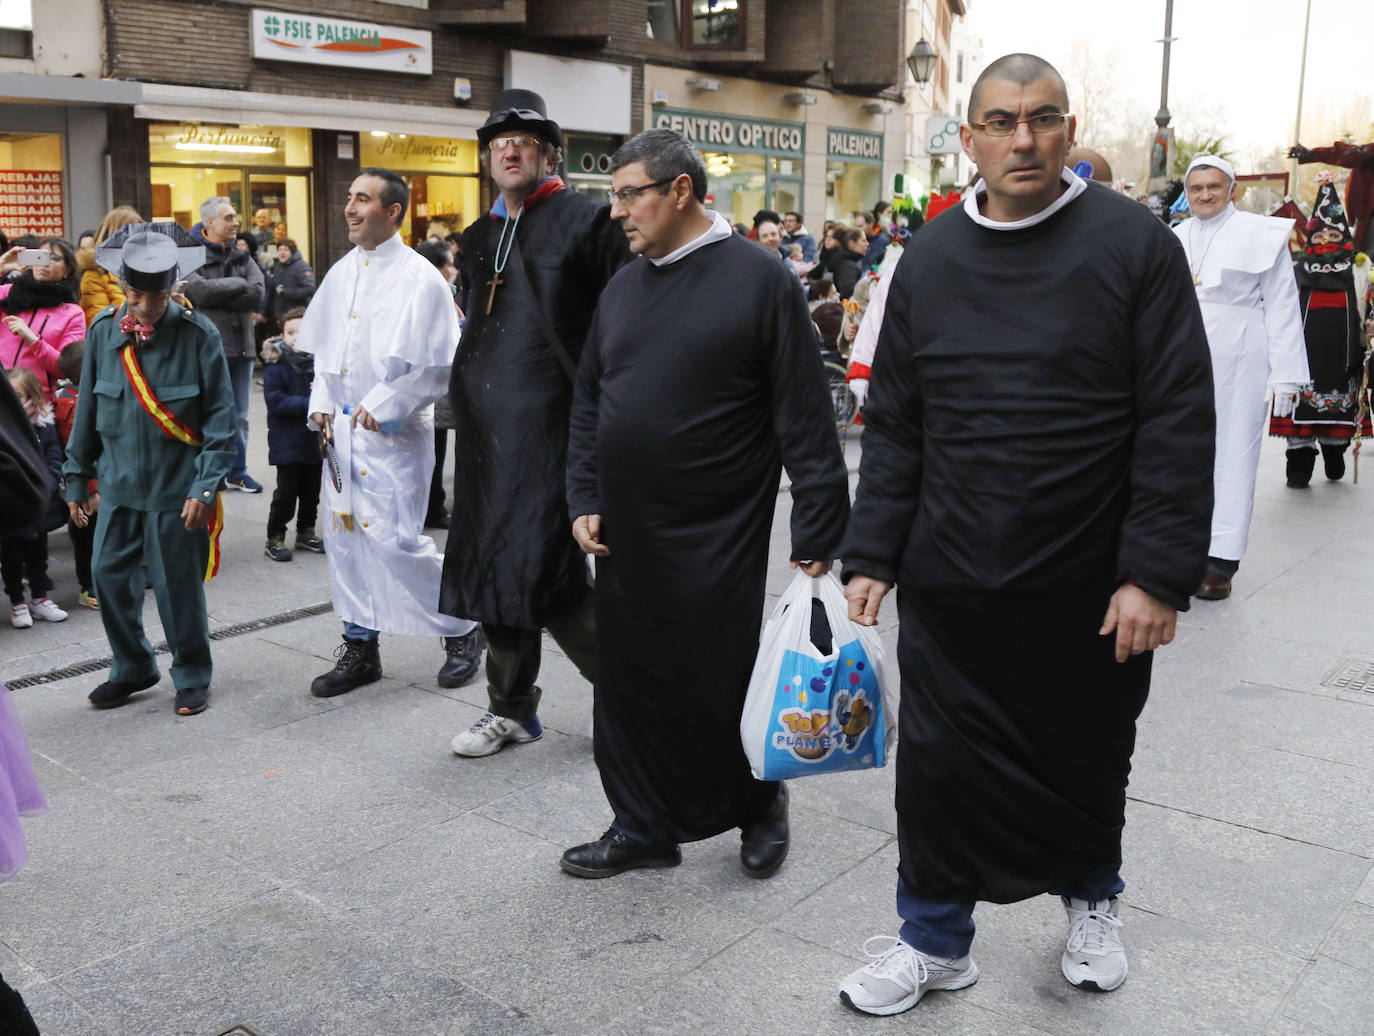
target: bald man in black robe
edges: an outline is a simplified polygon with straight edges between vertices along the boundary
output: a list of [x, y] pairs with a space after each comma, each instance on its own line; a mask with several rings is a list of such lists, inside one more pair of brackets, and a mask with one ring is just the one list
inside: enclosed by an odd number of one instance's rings
[[675, 866], [681, 860], [678, 844], [741, 828], [741, 866], [751, 877], [766, 878], [780, 869], [789, 846], [786, 791], [782, 783], [753, 780], [741, 743], [738, 726], [759, 640], [770, 535], [782, 465], [792, 481], [792, 559], [814, 577], [826, 573], [839, 544], [848, 512], [848, 487], [814, 327], [796, 277], [771, 252], [735, 234], [725, 218], [705, 210], [706, 171], [698, 150], [672, 130], [649, 130], [632, 139], [613, 156], [613, 219], [620, 220], [636, 258], [608, 284], [588, 336], [575, 389], [568, 469], [569, 506], [577, 541], [596, 558], [597, 673], [593, 749], [615, 820], [602, 838], [567, 850], [560, 863], [565, 872], [587, 878], [609, 877], [631, 867]]
[[1152, 650], [1170, 641], [1204, 566], [1209, 539], [1214, 414], [1209, 351], [1190, 277], [1179, 242], [1142, 206], [1063, 167], [1075, 131], [1062, 80], [1050, 65], [1029, 55], [1011, 55], [988, 66], [975, 86], [961, 137], [983, 178], [961, 206], [928, 223], [895, 272], [873, 367], [858, 491], [842, 554], [852, 617], [871, 624], [887, 589], [899, 584], [901, 703], [897, 773], [900, 936], [874, 961], [841, 984], [841, 1001], [868, 1014], [893, 1014], [911, 1008], [929, 989], [963, 989], [979, 976], [970, 955], [975, 901], [1012, 902], [1050, 891], [1062, 896], [1070, 927], [1060, 967], [1072, 985], [1108, 991], [1127, 978], [1118, 904], [1126, 785], [1138, 716], [1148, 695]]

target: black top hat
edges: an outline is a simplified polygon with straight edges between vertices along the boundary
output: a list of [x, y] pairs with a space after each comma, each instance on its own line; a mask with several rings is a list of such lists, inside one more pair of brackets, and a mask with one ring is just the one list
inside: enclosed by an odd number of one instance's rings
[[522, 128], [530, 130], [549, 143], [559, 147], [563, 144], [561, 130], [557, 123], [547, 118], [546, 104], [542, 96], [533, 91], [521, 89], [506, 89], [497, 94], [492, 103], [489, 117], [477, 133], [478, 140], [483, 147], [503, 129]]

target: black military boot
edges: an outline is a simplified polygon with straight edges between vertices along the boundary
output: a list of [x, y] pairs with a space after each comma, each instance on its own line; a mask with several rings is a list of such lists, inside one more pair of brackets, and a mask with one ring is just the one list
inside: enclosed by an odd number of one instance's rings
[[332, 670], [316, 678], [311, 684], [311, 695], [322, 698], [336, 696], [380, 679], [382, 675], [378, 641], [355, 640], [344, 636], [342, 645], [335, 652], [338, 661]]
[[460, 687], [469, 682], [477, 673], [482, 652], [485, 645], [485, 639], [482, 626], [478, 623], [467, 635], [442, 638], [447, 657], [437, 676], [438, 686], [449, 689]]
[[1309, 485], [1315, 466], [1317, 451], [1304, 448], [1291, 449], [1286, 450], [1286, 483], [1289, 488], [1305, 488]]
[[1346, 468], [1344, 455], [1346, 447], [1322, 444], [1320, 448], [1324, 466], [1324, 472], [1327, 479], [1333, 481], [1339, 480], [1344, 476]]

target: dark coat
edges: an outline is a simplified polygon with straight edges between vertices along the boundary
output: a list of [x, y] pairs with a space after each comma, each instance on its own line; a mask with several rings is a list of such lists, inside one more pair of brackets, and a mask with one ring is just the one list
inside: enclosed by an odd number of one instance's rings
[[286, 263], [277, 262], [272, 268], [267, 280], [268, 304], [269, 315], [279, 323], [284, 313], [297, 306], [303, 307], [308, 304], [316, 289], [316, 279], [311, 267], [303, 258], [298, 251], [294, 251]]
[[32, 426], [23, 407], [6, 378], [0, 378], [0, 537], [19, 534], [41, 517], [46, 505], [49, 487], [45, 476], [44, 461], [32, 431]]
[[207, 242], [198, 234], [202, 227], [198, 223], [191, 233], [195, 240], [206, 244], [207, 262], [187, 278], [183, 292], [200, 314], [208, 318], [220, 333], [225, 356], [229, 358], [253, 357], [256, 351], [252, 317], [264, 300], [265, 285], [263, 272], [252, 256], [233, 247]]
[[1120, 862], [1126, 783], [1138, 717], [1149, 689], [1151, 654], [1116, 663], [1114, 638], [1097, 634], [1112, 595], [1128, 579], [1165, 604], [1184, 610], [1203, 572], [1210, 534], [1215, 416], [1210, 354], [1189, 271], [1177, 239], [1143, 207], [1091, 182], [1086, 192], [1044, 222], [1015, 231], [982, 228], [958, 206], [927, 225], [894, 272], [872, 370], [859, 483], [844, 546], [845, 571], [897, 583], [901, 696], [896, 794], [902, 882], [912, 893], [949, 902], [1020, 900]]
[[282, 359], [264, 366], [263, 389], [267, 412], [269, 465], [320, 464], [321, 456], [316, 435], [307, 424], [311, 383], [287, 361]]
[[846, 249], [833, 265], [833, 277], [836, 288], [841, 298], [846, 299], [851, 297], [856, 286], [862, 275], [862, 270], [859, 257]]
[[[560, 190], [524, 212], [489, 315], [495, 252], [505, 220], [484, 215], [464, 231], [460, 268], [467, 324], [457, 351], [450, 386], [457, 436], [454, 506], [445, 555], [440, 611], [492, 624], [537, 629], [588, 593], [586, 562], [571, 536], [564, 491], [572, 385], [535, 313], [542, 304], [575, 365], [602, 288], [629, 256], [625, 234], [609, 216], [609, 206], [569, 190]], [[538, 300], [528, 280], [522, 255], [538, 279]]]

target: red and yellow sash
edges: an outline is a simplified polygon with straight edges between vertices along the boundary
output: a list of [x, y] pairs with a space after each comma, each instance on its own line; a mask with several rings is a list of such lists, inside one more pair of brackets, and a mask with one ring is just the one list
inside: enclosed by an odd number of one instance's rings
[[[202, 434], [193, 430], [172, 413], [156, 396], [138, 364], [132, 340], [119, 351], [125, 372], [136, 399], [165, 435], [189, 446], [202, 446], [204, 441]], [[207, 582], [218, 573], [221, 558], [220, 539], [224, 523], [222, 494], [216, 493], [214, 513], [209, 525], [210, 549], [205, 578]]]

